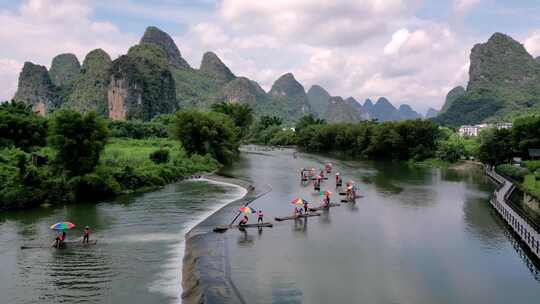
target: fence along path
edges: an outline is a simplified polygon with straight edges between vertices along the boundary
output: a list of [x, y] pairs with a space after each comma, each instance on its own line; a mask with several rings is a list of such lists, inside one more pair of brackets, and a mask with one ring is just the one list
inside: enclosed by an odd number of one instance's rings
[[490, 198], [490, 203], [498, 212], [505, 221], [528, 247], [533, 254], [540, 260], [540, 227], [535, 223], [530, 220], [524, 215], [519, 213], [515, 210], [507, 203], [510, 195], [515, 188], [514, 184], [494, 171], [486, 168], [485, 173], [499, 185]]

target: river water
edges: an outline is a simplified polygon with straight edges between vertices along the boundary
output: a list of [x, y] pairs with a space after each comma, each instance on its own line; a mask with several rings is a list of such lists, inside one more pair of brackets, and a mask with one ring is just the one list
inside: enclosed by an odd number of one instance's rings
[[[370, 162], [345, 162], [333, 160], [334, 167], [346, 180], [352, 179], [358, 183], [363, 197], [354, 204], [346, 203], [322, 213], [321, 217], [313, 217], [303, 220], [281, 222], [263, 230], [229, 231], [226, 236], [230, 263], [230, 276], [244, 303], [538, 303], [540, 296], [540, 283], [533, 273], [539, 269], [527, 265], [514, 238], [488, 203], [488, 198], [494, 187], [479, 171], [458, 171], [434, 169], [416, 169], [400, 163]], [[295, 159], [290, 150], [268, 152], [251, 150], [255, 153], [244, 154], [240, 162], [228, 170], [229, 174], [240, 176], [256, 181], [256, 187], [267, 184], [273, 191], [252, 203], [252, 208], [263, 209], [268, 217], [289, 215], [294, 207], [289, 203], [297, 195], [317, 204], [321, 199], [311, 185], [301, 185], [297, 171], [301, 168], [321, 168], [325, 158], [300, 154]], [[335, 189], [335, 182], [331, 178], [323, 183], [322, 190], [334, 191], [333, 200], [341, 200]]]
[[[181, 285], [181, 267], [184, 250], [184, 235], [195, 224], [223, 205], [244, 195], [247, 191], [235, 186], [205, 181], [186, 181], [168, 186], [156, 192], [123, 197], [112, 202], [75, 204], [60, 208], [41, 208], [0, 214], [0, 304], [22, 303], [180, 303]], [[49, 225], [65, 219], [79, 225], [79, 229], [68, 232], [68, 240], [73, 240], [80, 236], [83, 227], [88, 224], [93, 232], [92, 238], [98, 239], [97, 245], [86, 248], [76, 248], [57, 250], [51, 248], [19, 249], [24, 245], [49, 245], [54, 238], [54, 233], [49, 230]]]
[[[354, 204], [343, 204], [308, 220], [276, 222], [273, 228], [246, 231], [230, 230], [223, 235], [228, 256], [228, 274], [240, 298], [247, 303], [539, 303], [540, 283], [533, 274], [537, 269], [528, 265], [512, 235], [487, 202], [493, 186], [480, 172], [411, 168], [401, 163], [340, 161], [333, 159], [334, 167], [344, 178], [356, 180], [363, 196]], [[193, 225], [227, 202], [242, 196], [246, 192], [236, 187], [202, 182], [187, 181], [172, 185], [156, 192], [132, 196], [98, 204], [75, 204], [60, 208], [45, 208], [0, 214], [0, 303], [179, 303], [183, 234]], [[291, 214], [293, 206], [289, 202], [299, 195], [315, 204], [322, 198], [310, 186], [301, 184], [298, 177], [299, 167], [320, 168], [326, 158], [303, 154], [294, 159], [292, 150], [272, 151], [256, 151], [249, 146], [238, 163], [224, 171], [228, 174], [253, 181], [256, 189], [273, 189], [269, 193], [254, 201], [251, 207], [264, 210], [267, 220]], [[97, 246], [56, 251], [48, 248], [20, 250], [20, 245], [47, 244], [53, 237], [48, 225], [65, 219], [92, 227]], [[213, 216], [211, 223], [228, 223], [233, 212], [223, 212]], [[340, 200], [332, 180], [323, 182], [322, 189], [334, 191], [333, 201]], [[69, 234], [73, 240], [81, 231], [77, 231]]]

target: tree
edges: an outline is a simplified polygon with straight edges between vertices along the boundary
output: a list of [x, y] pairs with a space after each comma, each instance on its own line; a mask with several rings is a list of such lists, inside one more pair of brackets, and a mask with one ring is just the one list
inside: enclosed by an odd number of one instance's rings
[[45, 119], [39, 116], [31, 110], [31, 107], [19, 102], [5, 102], [0, 105], [0, 147], [5, 147], [12, 146], [17, 147], [28, 152], [32, 147], [39, 146], [44, 146], [46, 143], [47, 128]]
[[303, 116], [297, 123], [294, 129], [298, 132], [303, 128], [304, 128], [311, 125], [324, 124], [326, 123], [324, 119], [320, 119], [315, 117], [311, 114], [310, 114]]
[[54, 114], [50, 121], [49, 134], [48, 140], [51, 146], [56, 149], [56, 164], [62, 168], [67, 176], [80, 176], [92, 172], [98, 163], [100, 155], [103, 150], [108, 138], [108, 130], [103, 119], [99, 118], [95, 112], [90, 112], [84, 115], [80, 113], [70, 110], [60, 110]]
[[221, 113], [213, 112], [206, 112], [195, 110], [180, 111], [176, 115], [176, 120], [174, 128], [175, 137], [181, 141], [188, 154], [192, 155], [195, 154], [204, 155], [209, 154], [222, 164], [226, 164], [231, 163], [238, 153], [239, 142], [233, 121], [227, 116]]
[[220, 102], [211, 106], [212, 110], [226, 115], [230, 117], [233, 121], [235, 125], [238, 129], [239, 138], [243, 138], [251, 125], [252, 125], [254, 119], [253, 110], [249, 105], [243, 104]]
[[512, 133], [509, 129], [488, 129], [482, 131], [480, 134], [480, 145], [478, 151], [478, 156], [481, 161], [490, 165], [496, 165], [509, 160], [513, 156]]
[[259, 126], [257, 127], [261, 130], [265, 129], [271, 126], [281, 126], [283, 122], [283, 121], [280, 117], [274, 116], [261, 116], [259, 122]]
[[535, 148], [540, 148], [540, 116], [530, 116], [517, 119], [514, 121], [512, 129], [512, 136], [513, 144], [519, 154], [524, 158], [528, 158], [528, 149]]

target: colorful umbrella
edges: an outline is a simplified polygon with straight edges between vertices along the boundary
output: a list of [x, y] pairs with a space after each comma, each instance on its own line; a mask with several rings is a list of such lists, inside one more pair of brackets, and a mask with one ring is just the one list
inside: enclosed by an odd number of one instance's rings
[[71, 229], [75, 227], [75, 226], [73, 223], [69, 222], [60, 222], [51, 226], [50, 229], [59, 231], [63, 231]]
[[309, 203], [305, 200], [300, 198], [298, 198], [294, 199], [291, 203], [297, 205], [303, 205], [305, 203]]
[[250, 213], [255, 214], [256, 212], [255, 210], [247, 206], [243, 207], [242, 206], [239, 210], [240, 212], [248, 214]]

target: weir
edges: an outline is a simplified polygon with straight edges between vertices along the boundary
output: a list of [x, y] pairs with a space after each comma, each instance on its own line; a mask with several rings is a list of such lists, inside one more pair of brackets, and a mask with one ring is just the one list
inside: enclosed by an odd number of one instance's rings
[[509, 197], [516, 186], [511, 182], [493, 170], [487, 168], [485, 172], [498, 186], [490, 198], [490, 203], [498, 212], [505, 221], [526, 245], [536, 258], [540, 260], [540, 226], [521, 212], [518, 211], [511, 207], [509, 203]]

